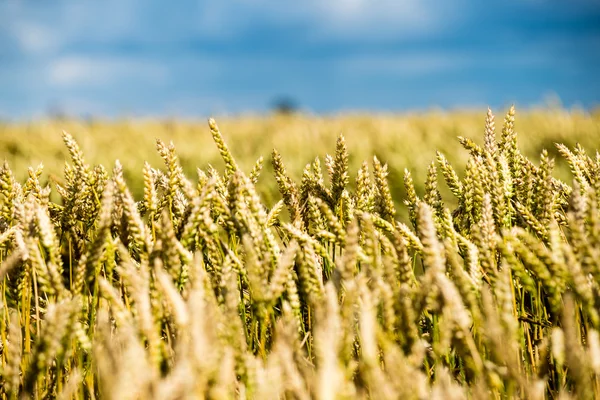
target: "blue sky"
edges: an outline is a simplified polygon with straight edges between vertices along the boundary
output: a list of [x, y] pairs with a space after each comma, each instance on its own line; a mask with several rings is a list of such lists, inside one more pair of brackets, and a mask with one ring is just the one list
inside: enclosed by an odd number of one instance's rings
[[291, 96], [306, 111], [320, 113], [417, 110], [430, 108], [505, 107], [513, 102], [522, 108], [542, 104], [548, 96], [556, 95], [565, 106], [600, 106], [600, 0], [328, 0], [277, 1], [265, 0], [237, 0], [164, 2], [153, 0], [12, 1], [0, 0], [0, 118], [37, 118], [52, 109], [83, 116], [203, 116], [214, 114], [266, 111], [278, 96]]

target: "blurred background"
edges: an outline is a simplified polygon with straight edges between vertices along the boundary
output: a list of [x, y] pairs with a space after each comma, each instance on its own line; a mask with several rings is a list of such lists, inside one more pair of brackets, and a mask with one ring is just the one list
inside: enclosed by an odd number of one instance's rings
[[594, 108], [600, 101], [600, 0], [516, 0], [490, 1], [460, 0], [306, 0], [295, 2], [261, 0], [179, 1], [175, 4], [155, 0], [85, 1], [22, 1], [0, 0], [0, 120], [34, 119], [44, 115], [113, 117], [128, 116], [201, 117], [211, 114], [263, 113], [273, 109], [303, 111], [322, 114], [356, 111], [381, 112], [430, 109], [437, 107], [446, 109], [518, 106], [525, 107], [559, 103], [567, 107]]

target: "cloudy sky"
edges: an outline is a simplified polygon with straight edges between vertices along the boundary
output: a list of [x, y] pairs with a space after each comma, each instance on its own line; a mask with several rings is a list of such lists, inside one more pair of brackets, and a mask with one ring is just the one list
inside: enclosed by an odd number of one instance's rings
[[265, 112], [279, 96], [290, 96], [308, 112], [327, 113], [355, 110], [396, 111], [441, 107], [446, 108], [518, 105], [535, 107], [551, 96], [557, 96], [564, 105], [590, 107], [600, 104], [600, 0], [313, 0], [291, 1], [257, 0], [181, 1], [135, 0], [29, 1], [0, 0], [0, 118], [33, 118], [53, 110], [81, 116], [204, 116], [217, 113]]

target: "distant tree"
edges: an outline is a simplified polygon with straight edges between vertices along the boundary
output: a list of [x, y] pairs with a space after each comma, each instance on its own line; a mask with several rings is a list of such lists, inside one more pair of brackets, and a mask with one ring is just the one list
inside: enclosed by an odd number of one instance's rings
[[292, 114], [298, 111], [298, 105], [296, 101], [292, 98], [288, 96], [282, 96], [275, 99], [272, 103], [272, 109], [274, 113], [279, 114], [283, 114], [285, 115]]

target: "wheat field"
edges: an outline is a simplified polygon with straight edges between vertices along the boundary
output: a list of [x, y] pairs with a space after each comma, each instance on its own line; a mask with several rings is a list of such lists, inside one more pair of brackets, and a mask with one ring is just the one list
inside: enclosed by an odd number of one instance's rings
[[[486, 112], [477, 111], [434, 111], [405, 114], [356, 114], [321, 117], [306, 115], [239, 116], [217, 118], [221, 130], [232, 147], [237, 161], [244, 171], [250, 171], [260, 156], [265, 160], [265, 175], [272, 176], [271, 152], [274, 148], [282, 155], [291, 178], [300, 181], [305, 165], [314, 161], [318, 155], [323, 163], [325, 155], [334, 151], [337, 137], [341, 134], [345, 137], [349, 155], [349, 168], [356, 172], [364, 161], [376, 156], [388, 165], [390, 189], [397, 204], [400, 218], [404, 221], [407, 214], [401, 204], [406, 194], [402, 180], [406, 167], [413, 173], [417, 190], [423, 190], [429, 164], [436, 159], [436, 151], [442, 151], [460, 174], [464, 173], [468, 154], [457, 140], [459, 136], [481, 143]], [[42, 183], [61, 182], [65, 163], [70, 156], [60, 134], [64, 131], [74, 134], [90, 165], [101, 164], [110, 169], [118, 158], [121, 162], [128, 186], [136, 198], [142, 197], [144, 184], [142, 173], [145, 161], [156, 167], [163, 161], [155, 149], [155, 139], [176, 144], [179, 163], [187, 177], [197, 180], [197, 169], [207, 170], [211, 166], [222, 172], [225, 165], [213, 141], [205, 120], [116, 119], [112, 120], [37, 120], [27, 123], [0, 123], [0, 149], [20, 182], [28, 178], [28, 168], [44, 164]], [[559, 154], [554, 143], [562, 143], [572, 148], [578, 143], [590, 151], [597, 149], [600, 136], [600, 109], [587, 114], [581, 111], [546, 108], [518, 112], [516, 130], [521, 133], [518, 144], [523, 154], [535, 160], [545, 148], [556, 160], [556, 177], [567, 181], [571, 179], [568, 163]], [[265, 178], [258, 181], [256, 186], [264, 202], [271, 208], [281, 197], [274, 179]], [[448, 201], [453, 201], [451, 194], [443, 184], [440, 189]], [[353, 189], [355, 182], [351, 180], [348, 185]]]
[[399, 116], [349, 116], [326, 118], [287, 116], [209, 120], [207, 127], [191, 122], [54, 121], [0, 124], [0, 146], [7, 160], [0, 170], [0, 398], [121, 399], [464, 399], [592, 399], [600, 396], [600, 157], [600, 114], [561, 110], [524, 112], [522, 116], [511, 107], [502, 119], [488, 113], [433, 113]]

